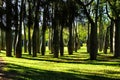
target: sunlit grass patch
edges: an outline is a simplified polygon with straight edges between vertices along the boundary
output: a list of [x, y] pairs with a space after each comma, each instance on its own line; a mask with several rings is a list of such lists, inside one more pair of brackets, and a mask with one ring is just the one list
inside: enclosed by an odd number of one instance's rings
[[[90, 61], [89, 59], [89, 55], [90, 54], [86, 53], [85, 47], [83, 47], [76, 53], [73, 54], [75, 55], [68, 55], [66, 52], [65, 55], [63, 57], [55, 58], [53, 58], [52, 54], [46, 53], [46, 55], [45, 56], [41, 56], [39, 53], [38, 57], [32, 58], [34, 57], [29, 56], [28, 53], [23, 54], [23, 58], [7, 57], [6, 58], [4, 52], [0, 53], [0, 56], [2, 56], [6, 63], [6, 65], [3, 69], [3, 71], [7, 74], [11, 74], [15, 76], [7, 75], [12, 78], [14, 79], [12, 80], [113, 80], [120, 79], [120, 59], [115, 59], [111, 57], [113, 55], [109, 54], [100, 54], [98, 55], [98, 59], [95, 61]], [[66, 48], [65, 50], [67, 50]]]

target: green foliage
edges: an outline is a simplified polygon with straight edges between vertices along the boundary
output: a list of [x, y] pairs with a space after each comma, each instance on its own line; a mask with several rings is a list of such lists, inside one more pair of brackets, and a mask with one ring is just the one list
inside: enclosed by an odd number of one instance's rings
[[86, 42], [87, 36], [87, 29], [86, 25], [82, 26], [83, 25], [79, 25], [78, 28], [78, 32], [79, 38], [82, 42]]

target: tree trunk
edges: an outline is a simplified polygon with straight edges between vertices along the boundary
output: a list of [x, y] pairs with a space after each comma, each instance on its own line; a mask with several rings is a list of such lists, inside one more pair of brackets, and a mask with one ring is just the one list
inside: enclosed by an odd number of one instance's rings
[[99, 27], [99, 51], [101, 52], [103, 49], [104, 38], [103, 33], [103, 25], [102, 20], [103, 22], [102, 18], [103, 14], [103, 7], [100, 7], [100, 11], [99, 9], [100, 14]]
[[45, 31], [43, 29], [42, 31], [42, 41], [41, 50], [41, 54], [44, 55], [45, 55], [46, 45], [45, 35]]
[[90, 25], [88, 21], [88, 32], [87, 37], [88, 35], [87, 42], [87, 51], [89, 54], [90, 50]]
[[114, 27], [114, 23], [115, 22], [111, 21], [110, 30], [110, 52], [113, 53], [113, 37]]
[[73, 41], [72, 30], [72, 23], [70, 23], [69, 28], [69, 36], [68, 47], [68, 51], [69, 55], [72, 55], [73, 53], [73, 43], [72, 39]]
[[115, 51], [114, 56], [115, 58], [120, 57], [120, 18], [117, 18], [115, 21]]
[[94, 25], [96, 24], [91, 24], [91, 28], [90, 39], [90, 60], [96, 60], [97, 56], [98, 48], [97, 35], [97, 26]]
[[48, 10], [46, 6], [44, 8], [43, 16], [43, 20], [42, 33], [42, 40], [41, 51], [42, 55], [45, 55], [46, 45], [46, 39], [45, 41], [46, 37], [45, 39], [45, 34], [47, 26], [47, 19], [46, 21], [47, 15], [47, 10]]
[[92, 22], [90, 19], [91, 27], [90, 40], [90, 60], [96, 60], [98, 51], [98, 44], [97, 33], [97, 29], [98, 15], [99, 1], [100, 0], [97, 0], [97, 2], [95, 12], [96, 12], [95, 15], [95, 21], [94, 23], [92, 19]]
[[26, 33], [26, 28], [24, 23], [24, 51], [26, 54], [27, 50], [27, 44]]
[[[37, 53], [40, 53], [40, 29], [38, 25], [38, 30], [37, 30]], [[39, 25], [39, 24], [38, 24]]]
[[7, 57], [11, 57], [12, 55], [12, 33], [11, 29], [7, 29], [6, 32], [6, 55]]
[[39, 0], [37, 0], [37, 4], [35, 14], [35, 21], [33, 35], [33, 41], [32, 46], [33, 44], [32, 48], [33, 46], [33, 57], [37, 57], [37, 52], [38, 50], [37, 43], [38, 45], [37, 41], [38, 43], [37, 37], [38, 37], [37, 33], [39, 32], [39, 8], [40, 4]]
[[16, 53], [16, 44], [18, 31], [18, 0], [16, 0], [15, 5], [15, 20], [14, 18], [15, 24], [15, 31], [14, 44], [14, 56]]
[[64, 54], [64, 48], [63, 35], [63, 26], [62, 26], [60, 34], [60, 56], [63, 56]]
[[107, 54], [107, 50], [109, 45], [109, 28], [108, 26], [105, 37], [104, 49], [104, 53]]
[[5, 33], [1, 28], [1, 50], [5, 50]]
[[28, 0], [29, 7], [29, 11], [27, 12], [29, 12], [28, 19], [28, 51], [30, 56], [31, 54], [31, 44], [32, 46], [31, 41], [31, 26], [33, 25], [32, 20], [32, 15], [31, 4], [30, 0]]
[[6, 56], [11, 57], [12, 55], [12, 30], [11, 29], [12, 25], [11, 20], [12, 22], [12, 15], [11, 17], [12, 13], [12, 4], [11, 0], [6, 0], [6, 24], [7, 22], [6, 29]]
[[74, 43], [75, 47], [75, 51], [76, 53], [79, 48], [80, 50], [80, 44], [78, 36], [77, 27], [77, 22], [75, 27], [74, 25], [75, 29], [75, 45]]
[[[1, 45], [2, 47], [1, 43], [2, 45], [2, 37], [0, 40], [0, 53], [2, 49]], [[0, 34], [1, 32], [2, 34], [2, 30], [0, 28]], [[1, 38], [1, 34], [0, 35]]]
[[16, 46], [16, 56], [17, 58], [21, 58], [22, 56], [22, 26], [23, 14], [23, 6], [24, 0], [22, 0], [21, 4], [20, 15], [20, 23], [18, 31], [17, 39]]
[[32, 40], [33, 44], [32, 42], [33, 47], [32, 45], [33, 49], [33, 57], [37, 57], [37, 49], [35, 48], [37, 48], [36, 44], [37, 46], [37, 42], [36, 38], [37, 34], [36, 33], [36, 29], [34, 25], [33, 37]]
[[[53, 44], [53, 49], [54, 57], [57, 58], [59, 57], [59, 32], [58, 28], [54, 28], [53, 32], [54, 30], [53, 39], [53, 43], [52, 46]], [[56, 25], [56, 27], [57, 27], [57, 26]]]

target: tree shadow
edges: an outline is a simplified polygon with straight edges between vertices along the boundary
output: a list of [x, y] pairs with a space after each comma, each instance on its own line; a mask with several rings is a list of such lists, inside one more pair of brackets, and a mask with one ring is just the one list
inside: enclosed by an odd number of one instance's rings
[[104, 77], [100, 75], [96, 75], [94, 74], [90, 75], [89, 73], [79, 72], [79, 74], [74, 74], [77, 73], [73, 70], [69, 71], [73, 73], [63, 72], [51, 71], [47, 70], [43, 70], [34, 68], [26, 67], [14, 64], [9, 64], [11, 63], [7, 64], [7, 65], [6, 67], [10, 70], [4, 71], [3, 72], [5, 75], [2, 76], [5, 77], [9, 78], [13, 80], [116, 80], [118, 79], [107, 78], [109, 77]]
[[[80, 57], [75, 57], [74, 55], [72, 56], [68, 56], [70, 57], [66, 56], [58, 58], [52, 58], [52, 56], [40, 56], [35, 58], [31, 57], [23, 57], [21, 58], [31, 60], [44, 61], [50, 62], [63, 63], [77, 64], [85, 64], [98, 65], [112, 66], [120, 66], [120, 60], [119, 59], [115, 60], [117, 59], [111, 57], [107, 57], [107, 60], [102, 58], [101, 58], [97, 60], [93, 60], [93, 61], [88, 58], [84, 58], [84, 59]], [[116, 63], [113, 63], [114, 62]]]

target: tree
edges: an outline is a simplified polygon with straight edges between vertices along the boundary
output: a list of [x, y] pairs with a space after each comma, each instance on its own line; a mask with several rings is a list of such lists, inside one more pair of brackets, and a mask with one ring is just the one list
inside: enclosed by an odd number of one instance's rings
[[99, 0], [97, 0], [97, 2], [95, 12], [95, 23], [94, 21], [88, 12], [87, 7], [87, 6], [91, 4], [94, 0], [92, 0], [87, 4], [84, 3], [80, 0], [76, 0], [77, 3], [81, 6], [82, 6], [83, 10], [84, 8], [84, 13], [85, 13], [91, 25], [91, 29], [90, 38], [90, 60], [96, 60], [97, 56], [98, 48], [97, 33], [97, 26], [98, 12]]
[[119, 28], [120, 24], [120, 15], [119, 17], [120, 13], [120, 11], [119, 4], [120, 6], [119, 2], [120, 2], [119, 0], [113, 0], [111, 1], [107, 0], [107, 1], [109, 4], [110, 8], [112, 12], [112, 18], [108, 13], [109, 18], [113, 20], [115, 25], [115, 46], [114, 57], [117, 57], [115, 58], [120, 57], [120, 48], [119, 50], [120, 44], [120, 26]]
[[32, 3], [31, 5], [32, 1], [30, 0], [28, 0], [28, 4], [29, 8], [28, 13], [28, 51], [30, 56], [31, 54], [31, 48], [32, 44], [31, 39], [31, 28], [33, 25], [33, 21], [32, 8]]
[[22, 56], [22, 29], [23, 15], [23, 8], [24, 0], [21, 1], [20, 14], [20, 24], [18, 28], [17, 38], [16, 42], [17, 40], [16, 45], [16, 56], [17, 58], [21, 58]]
[[69, 29], [69, 36], [68, 47], [68, 51], [69, 55], [72, 55], [73, 54], [73, 50], [74, 46], [73, 48], [74, 45], [72, 39], [73, 41], [73, 25], [76, 15], [77, 9], [76, 5], [73, 4], [76, 4], [75, 1], [71, 0], [72, 1], [67, 1], [67, 5], [68, 7], [67, 6], [68, 10], [67, 14], [68, 12], [67, 17], [68, 18], [67, 22], [68, 20], [67, 25]]
[[6, 2], [6, 56], [11, 57], [12, 55], [12, 28], [11, 30], [12, 24], [12, 1], [10, 0], [6, 0], [5, 4]]
[[58, 11], [59, 4], [59, 0], [54, 2], [53, 1], [53, 5], [54, 9], [52, 22], [53, 36], [53, 40], [52, 44], [53, 42], [52, 46], [53, 44], [53, 49], [54, 57], [57, 58], [59, 57], [59, 15], [58, 17], [59, 13], [59, 9]]
[[37, 34], [39, 31], [39, 8], [40, 4], [39, 0], [38, 0], [34, 3], [36, 3], [36, 9], [35, 14], [35, 18], [34, 22], [35, 20], [34, 24], [34, 28], [32, 42], [33, 40], [32, 46], [33, 44], [32, 48], [33, 46], [33, 57], [37, 57], [37, 41], [38, 43], [37, 39], [38, 35]]
[[46, 47], [46, 42], [45, 35], [47, 27], [47, 22], [49, 21], [47, 21], [49, 13], [48, 15], [48, 1], [45, 1], [43, 7], [44, 11], [43, 12], [43, 19], [42, 32], [42, 37], [41, 50], [42, 55], [45, 55]]

